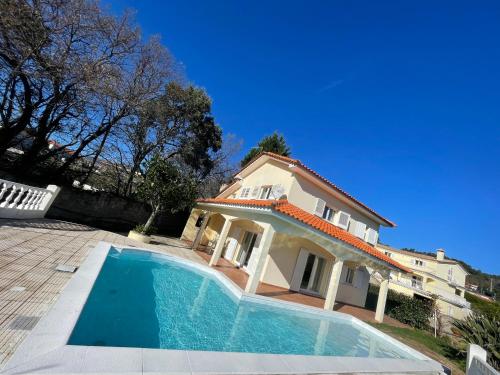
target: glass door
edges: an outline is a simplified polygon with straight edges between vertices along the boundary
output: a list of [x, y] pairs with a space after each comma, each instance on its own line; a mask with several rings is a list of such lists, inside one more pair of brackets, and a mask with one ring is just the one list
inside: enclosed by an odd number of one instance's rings
[[325, 259], [314, 254], [309, 253], [307, 258], [305, 267], [300, 286], [300, 290], [303, 291], [315, 294], [319, 294], [320, 292], [321, 281], [324, 269], [325, 269]]
[[238, 262], [241, 268], [242, 267], [246, 267], [251, 256], [254, 245], [257, 237], [256, 233], [249, 232], [245, 232], [241, 247], [239, 256], [238, 257]]

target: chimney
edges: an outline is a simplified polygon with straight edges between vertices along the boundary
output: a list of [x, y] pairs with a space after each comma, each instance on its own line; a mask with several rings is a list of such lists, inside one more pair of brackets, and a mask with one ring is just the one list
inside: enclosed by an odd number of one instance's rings
[[444, 249], [437, 249], [436, 252], [436, 258], [439, 262], [440, 261], [444, 260], [445, 253]]

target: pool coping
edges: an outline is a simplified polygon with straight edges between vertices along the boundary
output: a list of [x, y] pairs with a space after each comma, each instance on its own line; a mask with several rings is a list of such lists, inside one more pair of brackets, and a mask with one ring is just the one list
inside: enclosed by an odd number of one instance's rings
[[[25, 339], [2, 369], [1, 373], [10, 374], [41, 373], [64, 374], [70, 373], [149, 374], [263, 374], [374, 373], [400, 373], [437, 374], [442, 372], [442, 365], [356, 318], [347, 314], [322, 309], [244, 292], [226, 276], [214, 269], [188, 260], [154, 250], [142, 249], [130, 246], [124, 247], [101, 241], [90, 253], [79, 269], [66, 286], [56, 302]], [[338, 318], [349, 320], [397, 346], [418, 359], [401, 359], [323, 356], [223, 352], [115, 347], [102, 347], [67, 345], [70, 336], [111, 247], [119, 249], [131, 249], [160, 255], [213, 276], [225, 286], [236, 298], [331, 317], [333, 313]]]

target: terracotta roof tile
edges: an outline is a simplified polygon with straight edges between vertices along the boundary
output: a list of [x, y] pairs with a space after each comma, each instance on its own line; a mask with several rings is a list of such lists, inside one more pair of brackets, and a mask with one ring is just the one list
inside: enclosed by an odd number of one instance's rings
[[256, 160], [263, 155], [266, 155], [278, 160], [297, 165], [299, 167], [313, 175], [338, 192], [345, 196], [359, 205], [392, 227], [396, 227], [395, 223], [385, 218], [369, 207], [355, 198], [351, 195], [318, 173], [301, 162], [300, 160], [287, 157], [277, 154], [270, 152], [262, 152], [248, 163], [247, 165], [251, 163]]
[[366, 253], [406, 272], [411, 272], [410, 270], [373, 247], [345, 230], [334, 225], [290, 203], [286, 200], [254, 200], [218, 198], [201, 199], [197, 202], [204, 203], [223, 204], [232, 205], [258, 207], [266, 207], [270, 208], [274, 211], [283, 214], [307, 225], [328, 235], [344, 242]]

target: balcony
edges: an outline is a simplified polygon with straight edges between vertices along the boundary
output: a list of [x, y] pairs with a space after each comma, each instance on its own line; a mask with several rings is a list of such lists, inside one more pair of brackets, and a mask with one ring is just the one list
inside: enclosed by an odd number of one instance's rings
[[418, 293], [422, 294], [426, 296], [431, 297], [436, 294], [439, 299], [448, 302], [461, 307], [470, 309], [470, 303], [466, 299], [462, 297], [448, 292], [440, 289], [435, 290], [431, 291], [426, 290], [425, 286], [422, 281], [417, 279], [402, 278], [398, 280], [396, 279], [390, 279], [391, 283], [405, 287], [413, 290]]

